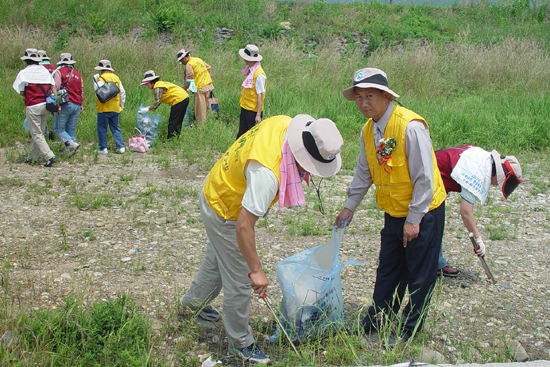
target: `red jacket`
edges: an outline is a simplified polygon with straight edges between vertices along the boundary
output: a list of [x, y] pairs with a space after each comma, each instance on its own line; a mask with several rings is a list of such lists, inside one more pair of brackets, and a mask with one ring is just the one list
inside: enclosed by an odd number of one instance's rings
[[54, 65], [50, 64], [42, 64], [42, 66], [44, 66], [50, 73], [51, 74], [52, 74], [54, 70], [55, 72], [56, 67]]
[[29, 83], [25, 88], [24, 93], [24, 100], [25, 106], [33, 106], [42, 103], [46, 103], [46, 96], [39, 87], [41, 85], [45, 92], [49, 95], [52, 86], [50, 84], [33, 84]]
[[475, 147], [474, 145], [465, 145], [461, 146], [450, 148], [435, 151], [435, 155], [437, 160], [438, 167], [447, 193], [450, 192], [461, 192], [461, 187], [451, 176], [452, 171], [456, 165], [462, 153], [466, 150], [470, 148]]
[[[68, 91], [69, 101], [78, 105], [82, 106], [83, 100], [83, 81], [80, 73], [71, 66], [64, 66], [57, 71], [61, 77], [61, 81], [60, 88], [64, 88]], [[71, 70], [73, 70], [73, 74], [71, 78]]]

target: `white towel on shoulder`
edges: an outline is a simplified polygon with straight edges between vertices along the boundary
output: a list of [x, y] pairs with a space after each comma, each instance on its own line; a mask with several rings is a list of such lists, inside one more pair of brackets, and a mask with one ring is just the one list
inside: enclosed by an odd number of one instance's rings
[[55, 85], [55, 81], [50, 73], [44, 66], [40, 65], [29, 65], [24, 69], [19, 72], [12, 86], [14, 90], [18, 93], [22, 92], [28, 84], [44, 84]]
[[454, 180], [473, 194], [480, 200], [481, 204], [484, 204], [487, 198], [490, 189], [492, 168], [492, 159], [490, 153], [478, 147], [472, 147], [463, 152], [452, 172], [451, 176]]

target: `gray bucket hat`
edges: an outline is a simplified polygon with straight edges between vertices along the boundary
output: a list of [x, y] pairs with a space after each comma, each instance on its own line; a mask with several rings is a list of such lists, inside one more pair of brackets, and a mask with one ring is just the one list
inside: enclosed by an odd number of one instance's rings
[[376, 68], [363, 68], [355, 72], [353, 80], [353, 85], [344, 90], [342, 93], [345, 98], [351, 101], [355, 101], [354, 90], [355, 87], [362, 88], [373, 88], [381, 90], [386, 92], [390, 94], [390, 100], [394, 100], [400, 96], [388, 87], [387, 75], [381, 70]]

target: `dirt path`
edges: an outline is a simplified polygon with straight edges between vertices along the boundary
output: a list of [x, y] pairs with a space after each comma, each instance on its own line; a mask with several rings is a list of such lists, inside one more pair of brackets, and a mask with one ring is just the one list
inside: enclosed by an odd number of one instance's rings
[[[204, 250], [205, 236], [197, 206], [197, 196], [206, 173], [184, 163], [162, 160], [151, 154], [126, 154], [95, 157], [84, 149], [70, 161], [62, 161], [50, 169], [15, 162], [17, 147], [0, 151], [0, 253], [3, 264], [4, 294], [17, 301], [14, 309], [43, 309], [62, 305], [64, 297], [73, 296], [88, 302], [112, 299], [123, 293], [127, 293], [154, 322], [157, 331], [165, 325], [175, 302], [196, 274]], [[488, 262], [497, 280], [497, 285], [487, 284], [483, 271], [471, 249], [459, 217], [457, 196], [447, 198], [447, 223], [444, 241], [446, 258], [452, 266], [463, 271], [457, 279], [444, 279], [433, 302], [434, 308], [427, 325], [429, 347], [443, 354], [449, 364], [465, 360], [465, 350], [482, 360], [504, 341], [517, 340], [524, 346], [531, 359], [550, 359], [550, 274], [547, 270], [550, 257], [550, 205], [547, 191], [539, 192], [541, 186], [548, 188], [548, 170], [543, 163], [525, 166], [525, 180], [507, 202], [495, 191], [491, 193], [490, 205], [476, 208], [476, 214], [488, 247]], [[322, 189], [326, 214], [322, 215], [312, 206], [316, 195], [308, 191], [309, 208], [286, 210], [281, 214], [274, 209], [268, 218], [260, 221], [257, 230], [260, 253], [272, 284], [270, 291], [274, 300], [279, 300], [280, 293], [274, 268], [279, 260], [306, 248], [321, 244], [327, 239], [334, 217], [345, 200], [345, 188], [351, 180], [351, 171], [323, 183]], [[370, 192], [346, 233], [341, 251], [341, 261], [356, 259], [365, 263], [364, 267], [347, 267], [342, 272], [345, 302], [351, 313], [370, 302], [377, 262], [382, 216]], [[261, 319], [270, 317], [268, 310], [255, 301], [251, 313]], [[530, 177], [530, 172], [537, 172], [537, 178]]]

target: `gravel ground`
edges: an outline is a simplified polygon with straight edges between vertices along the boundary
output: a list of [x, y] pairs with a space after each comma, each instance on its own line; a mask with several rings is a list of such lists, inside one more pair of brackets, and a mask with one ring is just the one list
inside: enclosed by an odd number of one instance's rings
[[[61, 306], [66, 295], [81, 298], [87, 303], [112, 299], [124, 292], [135, 300], [143, 313], [152, 319], [155, 330], [160, 331], [168, 318], [176, 300], [185, 290], [196, 273], [202, 257], [206, 238], [197, 207], [197, 197], [206, 172], [188, 164], [147, 154], [128, 153], [121, 155], [94, 156], [87, 147], [69, 160], [63, 160], [50, 169], [15, 162], [24, 149], [20, 146], [0, 150], [0, 252], [3, 263], [3, 292], [12, 298], [17, 309], [43, 309]], [[550, 256], [550, 204], [548, 198], [548, 166], [545, 161], [534, 164], [524, 164], [525, 180], [508, 201], [494, 189], [488, 206], [476, 208], [476, 215], [488, 248], [487, 260], [496, 278], [497, 284], [488, 283], [479, 262], [473, 253], [459, 215], [458, 197], [452, 194], [447, 200], [445, 254], [450, 265], [463, 271], [458, 278], [443, 278], [434, 299], [426, 328], [428, 336], [425, 346], [442, 354], [445, 363], [457, 363], [466, 359], [465, 352], [470, 354], [470, 361], [492, 361], [490, 352], [503, 343], [516, 342], [523, 346], [530, 360], [550, 359], [550, 273], [546, 272]], [[323, 182], [321, 187], [326, 215], [313, 208], [316, 197], [312, 190], [307, 192], [309, 207], [274, 211], [256, 227], [261, 256], [272, 285], [269, 290], [273, 300], [280, 301], [280, 290], [274, 269], [278, 261], [299, 251], [322, 243], [328, 238], [333, 221], [345, 199], [345, 189], [354, 173], [349, 171]], [[345, 235], [340, 254], [341, 260], [355, 259], [365, 263], [365, 267], [346, 267], [342, 272], [346, 313], [351, 314], [370, 302], [375, 276], [382, 214], [377, 208], [371, 190], [356, 214]], [[265, 322], [270, 318], [269, 311], [255, 299], [251, 315]], [[210, 334], [208, 342], [219, 342], [223, 335]], [[161, 344], [169, 350], [174, 341], [164, 340]], [[219, 298], [214, 305], [220, 306]]]

